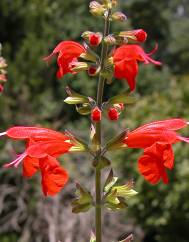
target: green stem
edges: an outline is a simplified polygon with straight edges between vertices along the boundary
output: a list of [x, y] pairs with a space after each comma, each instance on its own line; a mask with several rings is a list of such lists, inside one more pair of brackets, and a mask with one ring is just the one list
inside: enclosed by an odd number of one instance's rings
[[[101, 200], [101, 171], [97, 166], [95, 170], [95, 181], [96, 199], [95, 214], [96, 234], [96, 242], [102, 242], [102, 229]], [[99, 75], [98, 87], [97, 92], [97, 104], [99, 108], [100, 109], [101, 109], [103, 98], [105, 79], [102, 75]], [[102, 141], [101, 126], [101, 121], [99, 121], [96, 125], [96, 135], [99, 146], [99, 150], [96, 153], [96, 158], [98, 162], [100, 161], [101, 157]], [[102, 45], [101, 54], [101, 71], [103, 71], [105, 63], [105, 60], [107, 56], [108, 48], [103, 41]], [[111, 11], [112, 10], [108, 10], [108, 15], [105, 19], [105, 24], [103, 37], [107, 36], [109, 34], [110, 22], [109, 18]]]

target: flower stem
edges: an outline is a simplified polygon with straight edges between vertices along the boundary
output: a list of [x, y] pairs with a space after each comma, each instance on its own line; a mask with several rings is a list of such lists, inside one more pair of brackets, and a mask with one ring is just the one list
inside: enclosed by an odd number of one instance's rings
[[[102, 229], [101, 200], [101, 171], [98, 166], [96, 166], [95, 171], [95, 182], [96, 198], [95, 215], [96, 235], [96, 242], [102, 242]], [[99, 75], [98, 87], [97, 92], [97, 104], [100, 109], [101, 109], [102, 105], [105, 80], [105, 78], [101, 75]], [[101, 157], [102, 141], [101, 126], [102, 125], [100, 120], [96, 125], [96, 135], [99, 147], [99, 149], [96, 153], [96, 158], [98, 162], [100, 161]], [[107, 56], [108, 49], [107, 45], [103, 42], [102, 44], [101, 55], [101, 61], [100, 59], [101, 67], [101, 71], [103, 71], [105, 63], [105, 60]], [[108, 35], [110, 26], [110, 21], [109, 17], [111, 13], [111, 10], [109, 10], [107, 16], [105, 19], [104, 33], [103, 35], [104, 37]]]

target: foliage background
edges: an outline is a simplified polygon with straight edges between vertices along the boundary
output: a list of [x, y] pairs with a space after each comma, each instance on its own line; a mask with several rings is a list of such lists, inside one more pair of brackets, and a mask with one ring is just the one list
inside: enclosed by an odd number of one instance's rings
[[[64, 87], [69, 83], [72, 87], [85, 94], [94, 96], [97, 83], [94, 78], [88, 78], [86, 74], [82, 74], [75, 76], [67, 76], [61, 80], [55, 79], [56, 65], [55, 60], [49, 68], [42, 62], [42, 57], [48, 54], [58, 42], [64, 39], [71, 39], [81, 41], [80, 34], [85, 30], [98, 31], [102, 26], [101, 20], [90, 16], [88, 12], [88, 0], [75, 1], [51, 0], [0, 0], [0, 41], [3, 45], [3, 55], [9, 64], [8, 71], [8, 82], [4, 92], [0, 99], [0, 106], [1, 110], [0, 121], [2, 131], [13, 125], [40, 125], [62, 130], [66, 128], [76, 132], [87, 139], [89, 126], [89, 120], [78, 115], [71, 106], [66, 106], [63, 102], [65, 95]], [[126, 127], [131, 129], [148, 121], [173, 117], [183, 117], [189, 121], [189, 73], [188, 69], [189, 57], [189, 17], [189, 4], [187, 0], [161, 0], [157, 1], [145, 0], [120, 0], [120, 7], [128, 16], [127, 24], [114, 25], [112, 29], [143, 28], [148, 32], [149, 39], [145, 45], [146, 50], [150, 50], [158, 40], [159, 50], [155, 57], [163, 62], [163, 66], [160, 70], [152, 66], [141, 66], [138, 78], [137, 95], [138, 101], [135, 105], [127, 107], [120, 121], [116, 123], [109, 123], [105, 120], [105, 128], [104, 133], [111, 136]], [[175, 155], [175, 170], [169, 174], [170, 184], [166, 186], [162, 184], [155, 186], [149, 186], [137, 172], [137, 161], [140, 151], [132, 150], [109, 155], [115, 168], [116, 174], [120, 176], [123, 182], [131, 178], [136, 181], [136, 190], [140, 193], [137, 197], [129, 202], [129, 208], [126, 212], [118, 213], [105, 212], [105, 218], [104, 241], [114, 241], [121, 233], [135, 231], [135, 241], [152, 242], [187, 242], [189, 237], [189, 195], [189, 147], [185, 144], [181, 143], [174, 145]], [[79, 242], [88, 241], [90, 229], [93, 225], [93, 211], [87, 214], [77, 216], [71, 213], [71, 209], [68, 201], [73, 198], [74, 190], [74, 184], [72, 179], [60, 195], [53, 198], [43, 198], [39, 185], [40, 181], [38, 176], [28, 181], [22, 178], [20, 169], [14, 171], [1, 169], [0, 174], [0, 242], [55, 242], [59, 240], [63, 242]], [[92, 189], [93, 185], [92, 172], [88, 157], [83, 156], [66, 156], [62, 161], [65, 167], [69, 169], [71, 176]], [[0, 143], [1, 154], [0, 161], [1, 165], [11, 159], [14, 155], [14, 148], [18, 152], [24, 147], [3, 138]], [[117, 81], [111, 86], [106, 88], [106, 98], [120, 91], [125, 84]], [[187, 128], [184, 132], [188, 134]]]

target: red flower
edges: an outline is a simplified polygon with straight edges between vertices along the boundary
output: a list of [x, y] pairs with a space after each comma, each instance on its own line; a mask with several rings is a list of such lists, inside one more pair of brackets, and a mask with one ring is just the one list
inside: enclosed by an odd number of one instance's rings
[[58, 54], [57, 61], [57, 62], [59, 69], [57, 73], [57, 77], [60, 78], [64, 75], [68, 73], [70, 73], [74, 74], [74, 73], [71, 69], [70, 65], [73, 61], [77, 61], [77, 59], [82, 53], [86, 52], [85, 48], [83, 46], [76, 42], [72, 41], [63, 41], [59, 43], [50, 55], [44, 58], [44, 60], [48, 62], [54, 55]]
[[102, 114], [100, 113], [102, 113], [100, 109], [97, 107], [96, 107], [92, 110], [91, 115], [91, 117], [92, 121], [97, 122], [99, 122], [101, 119]]
[[118, 79], [126, 79], [131, 90], [132, 91], [134, 90], [136, 85], [136, 81], [135, 79], [138, 73], [138, 63], [136, 62], [143, 62], [146, 64], [152, 63], [156, 65], [160, 65], [162, 64], [158, 61], [153, 60], [150, 56], [156, 51], [157, 47], [150, 53], [145, 53], [143, 49], [138, 45], [123, 45], [115, 50], [113, 57], [113, 61], [115, 66], [114, 69], [114, 76]]
[[138, 168], [139, 170], [146, 180], [152, 184], [158, 183], [161, 178], [166, 185], [168, 182], [168, 177], [166, 173], [166, 169], [173, 169], [174, 163], [174, 154], [171, 145], [169, 144], [158, 143], [154, 143], [153, 145], [148, 148], [145, 149], [143, 154], [138, 161]]
[[130, 148], [146, 148], [157, 142], [162, 142], [171, 144], [175, 143], [179, 141], [184, 141], [188, 143], [189, 143], [189, 138], [186, 138], [181, 136], [176, 133], [176, 130], [186, 127], [188, 123], [185, 120], [181, 119], [168, 119], [170, 120], [158, 121], [147, 124], [144, 125], [128, 133], [126, 138], [125, 138], [123, 142]]
[[[23, 161], [23, 175], [27, 177], [32, 177], [39, 169], [42, 174], [42, 182], [44, 194], [54, 195], [56, 190], [58, 192], [65, 184], [68, 178], [66, 171], [60, 166], [56, 158], [65, 153], [69, 151], [69, 150], [73, 145], [68, 137], [62, 133], [49, 129], [45, 128], [31, 127], [25, 127], [19, 126], [8, 129], [6, 132], [0, 134], [1, 136], [4, 135], [8, 136], [10, 138], [18, 140], [26, 140], [27, 142], [26, 150], [21, 154], [13, 161], [9, 163], [4, 165], [4, 167], [9, 167], [13, 166], [17, 167]], [[50, 184], [55, 184], [51, 188]]]

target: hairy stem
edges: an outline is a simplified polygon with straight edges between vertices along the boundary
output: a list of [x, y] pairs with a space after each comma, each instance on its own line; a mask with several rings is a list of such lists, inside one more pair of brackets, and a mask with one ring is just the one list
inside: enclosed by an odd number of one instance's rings
[[[101, 200], [101, 171], [97, 166], [95, 170], [95, 181], [96, 199], [95, 216], [96, 232], [96, 242], [102, 242], [102, 229]], [[105, 78], [101, 76], [103, 75], [99, 75], [98, 87], [97, 92], [97, 104], [100, 109], [101, 109], [103, 98], [103, 92], [104, 90]], [[101, 121], [99, 121], [96, 125], [96, 132], [97, 140], [99, 145], [99, 149], [96, 153], [96, 158], [98, 162], [100, 161], [101, 157], [102, 139], [101, 128]], [[105, 60], [107, 56], [108, 48], [103, 41], [102, 45], [101, 54], [101, 71], [103, 71], [105, 63]], [[110, 14], [110, 10], [109, 9], [107, 17], [105, 19], [105, 23], [103, 36], [105, 37], [109, 34], [110, 22], [109, 18]]]

